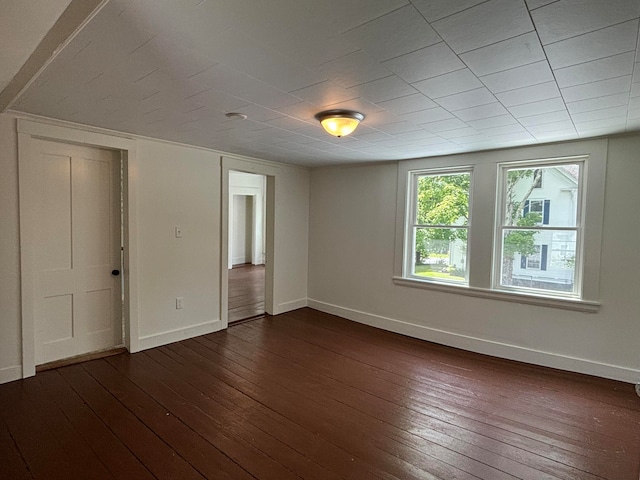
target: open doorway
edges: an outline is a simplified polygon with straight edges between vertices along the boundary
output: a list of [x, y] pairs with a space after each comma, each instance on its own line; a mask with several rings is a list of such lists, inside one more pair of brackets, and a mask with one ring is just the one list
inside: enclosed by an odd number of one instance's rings
[[228, 243], [229, 247], [228, 264], [228, 322], [231, 323], [265, 314], [265, 254], [266, 234], [265, 229], [266, 207], [266, 179], [264, 175], [246, 173], [237, 171], [229, 171], [229, 220]]

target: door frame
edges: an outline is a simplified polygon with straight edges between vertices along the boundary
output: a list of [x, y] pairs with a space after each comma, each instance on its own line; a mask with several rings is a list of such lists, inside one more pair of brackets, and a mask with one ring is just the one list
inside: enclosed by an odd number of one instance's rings
[[279, 166], [266, 164], [244, 159], [222, 156], [221, 161], [221, 234], [220, 289], [220, 318], [224, 329], [228, 327], [228, 270], [230, 250], [229, 239], [229, 232], [230, 194], [229, 179], [230, 171], [236, 171], [266, 176], [265, 200], [266, 214], [263, 220], [266, 234], [264, 247], [265, 255], [264, 261], [265, 267], [265, 312], [271, 315], [275, 312], [274, 295], [275, 261], [274, 257], [275, 221], [275, 200], [278, 170]]
[[123, 225], [124, 251], [123, 265], [124, 287], [123, 320], [125, 336], [124, 340], [125, 346], [130, 352], [139, 351], [138, 325], [137, 214], [137, 170], [136, 143], [134, 139], [27, 120], [17, 119], [18, 143], [18, 167], [20, 214], [20, 246], [22, 341], [22, 379], [35, 375], [35, 363], [34, 268], [33, 261], [34, 244], [37, 240], [36, 235], [27, 228], [26, 211], [30, 203], [26, 190], [26, 181], [20, 173], [30, 158], [32, 141], [34, 138], [118, 151], [122, 152], [123, 178], [122, 193], [124, 198]]

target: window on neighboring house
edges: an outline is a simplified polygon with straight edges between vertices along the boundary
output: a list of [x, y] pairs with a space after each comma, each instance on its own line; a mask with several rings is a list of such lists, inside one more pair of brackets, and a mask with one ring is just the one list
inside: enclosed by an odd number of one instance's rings
[[550, 206], [550, 200], [526, 200], [524, 204], [523, 215], [525, 216], [530, 213], [537, 215], [541, 219], [537, 222], [545, 225], [549, 224]]
[[546, 270], [547, 266], [548, 250], [548, 245], [535, 245], [533, 253], [527, 256], [521, 255], [521, 269], [538, 270]]
[[470, 171], [440, 171], [436, 172], [423, 171], [411, 173], [411, 235], [408, 240], [407, 270], [410, 276], [421, 279], [463, 284], [467, 284], [467, 249], [469, 222], [469, 198], [471, 175]]
[[[529, 290], [541, 293], [547, 292], [562, 295], [578, 296], [581, 287], [577, 273], [575, 259], [582, 256], [579, 240], [582, 234], [579, 219], [582, 190], [582, 161], [569, 163], [539, 164], [538, 169], [528, 165], [503, 164], [501, 168], [500, 217], [497, 258], [499, 262], [495, 269], [500, 271], [495, 281], [495, 287], [517, 290]], [[536, 188], [537, 178], [544, 174], [546, 181], [541, 193], [550, 198], [542, 200], [528, 198]], [[554, 216], [550, 215], [551, 198], [554, 203]], [[514, 260], [520, 257], [519, 269]]]

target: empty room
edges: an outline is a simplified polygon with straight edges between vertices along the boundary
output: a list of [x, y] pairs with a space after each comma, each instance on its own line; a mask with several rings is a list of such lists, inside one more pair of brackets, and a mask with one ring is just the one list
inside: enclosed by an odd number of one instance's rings
[[640, 480], [640, 45], [640, 0], [7, 0], [0, 3], [0, 415], [0, 479], [137, 479]]

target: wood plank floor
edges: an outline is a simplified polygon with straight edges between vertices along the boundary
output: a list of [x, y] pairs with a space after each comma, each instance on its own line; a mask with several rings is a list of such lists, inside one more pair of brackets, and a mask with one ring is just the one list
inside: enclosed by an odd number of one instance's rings
[[264, 300], [265, 292], [265, 265], [236, 265], [229, 271], [228, 278], [228, 321], [232, 322], [260, 315], [265, 313], [265, 304]]
[[125, 354], [38, 373], [36, 377], [0, 386], [0, 478], [5, 479], [315, 479], [484, 479], [488, 480], [521, 479], [638, 480], [640, 469], [640, 402], [631, 385], [482, 356], [381, 331], [309, 309], [238, 324], [224, 331], [131, 355]]

